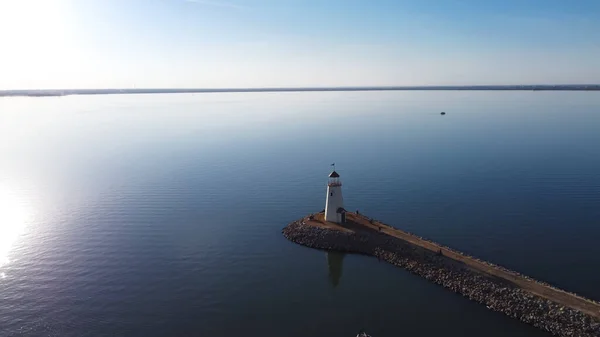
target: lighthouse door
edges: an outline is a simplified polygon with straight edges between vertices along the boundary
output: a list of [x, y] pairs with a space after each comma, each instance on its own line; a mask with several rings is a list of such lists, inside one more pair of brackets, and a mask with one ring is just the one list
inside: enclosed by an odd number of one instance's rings
[[341, 223], [346, 223], [346, 212], [342, 212], [341, 215]]

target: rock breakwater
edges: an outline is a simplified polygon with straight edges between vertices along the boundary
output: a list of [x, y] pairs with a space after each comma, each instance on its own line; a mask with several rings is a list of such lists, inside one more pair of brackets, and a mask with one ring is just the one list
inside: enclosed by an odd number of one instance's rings
[[283, 235], [292, 242], [309, 247], [318, 249], [370, 255], [407, 270], [463, 296], [485, 305], [488, 309], [500, 312], [558, 336], [600, 337], [600, 322], [597, 318], [531, 293], [516, 286], [505, 280], [488, 276], [478, 272], [459, 262], [384, 233], [373, 231], [343, 231], [310, 225], [302, 219], [291, 223], [283, 229]]

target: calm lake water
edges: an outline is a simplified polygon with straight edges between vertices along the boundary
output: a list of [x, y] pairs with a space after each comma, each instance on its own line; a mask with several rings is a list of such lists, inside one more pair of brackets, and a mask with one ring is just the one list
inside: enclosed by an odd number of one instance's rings
[[280, 230], [292, 220], [324, 208], [327, 174], [333, 161], [341, 176], [347, 206], [393, 225], [600, 301], [600, 92], [429, 92], [353, 92], [138, 95], [0, 99], [0, 336], [352, 336], [361, 328], [376, 336], [547, 336], [541, 331], [492, 311], [398, 268], [365, 256], [331, 255], [292, 244], [283, 238]]

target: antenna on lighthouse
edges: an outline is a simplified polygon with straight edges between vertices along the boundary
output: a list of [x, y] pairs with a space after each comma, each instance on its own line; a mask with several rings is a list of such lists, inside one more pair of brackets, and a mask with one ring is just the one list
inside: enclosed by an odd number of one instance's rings
[[332, 163], [331, 166], [333, 167], [333, 171], [335, 171], [335, 163]]

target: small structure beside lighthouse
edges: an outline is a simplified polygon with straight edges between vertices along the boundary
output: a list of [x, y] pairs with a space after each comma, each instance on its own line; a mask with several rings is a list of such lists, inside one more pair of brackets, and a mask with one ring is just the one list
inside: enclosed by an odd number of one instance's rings
[[342, 192], [342, 185], [339, 174], [335, 170], [335, 165], [331, 165], [334, 166], [334, 170], [330, 173], [327, 186], [327, 192], [325, 212], [325, 221], [328, 221], [340, 224], [345, 223], [346, 219], [346, 211], [344, 208]]

